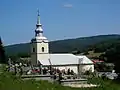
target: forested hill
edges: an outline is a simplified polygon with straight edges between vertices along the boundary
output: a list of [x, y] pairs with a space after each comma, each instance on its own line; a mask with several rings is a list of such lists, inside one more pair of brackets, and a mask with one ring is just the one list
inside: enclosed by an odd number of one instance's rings
[[[53, 53], [67, 53], [67, 52], [69, 53], [76, 50], [79, 51], [83, 52], [85, 50], [89, 47], [98, 43], [109, 40], [115, 40], [120, 38], [120, 35], [114, 34], [110, 35], [102, 35], [87, 37], [78, 38], [74, 39], [67, 39], [63, 40], [53, 41], [49, 43], [50, 48], [50, 52]], [[5, 46], [6, 53], [9, 55], [15, 55], [19, 53], [30, 53], [30, 44], [28, 43], [23, 43], [21, 44], [17, 44], [13, 45]]]

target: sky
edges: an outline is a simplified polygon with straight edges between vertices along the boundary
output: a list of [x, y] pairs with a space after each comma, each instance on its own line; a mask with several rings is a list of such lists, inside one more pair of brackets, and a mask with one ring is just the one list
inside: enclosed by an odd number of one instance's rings
[[40, 14], [41, 23], [43, 26], [44, 36], [46, 36], [50, 41], [52, 40], [56, 40], [72, 38], [83, 37], [99, 35], [114, 34], [120, 34], [120, 0], [0, 0], [0, 35], [5, 46], [6, 45], [15, 44], [29, 42], [34, 36], [34, 32], [37, 19], [37, 11], [39, 8]]

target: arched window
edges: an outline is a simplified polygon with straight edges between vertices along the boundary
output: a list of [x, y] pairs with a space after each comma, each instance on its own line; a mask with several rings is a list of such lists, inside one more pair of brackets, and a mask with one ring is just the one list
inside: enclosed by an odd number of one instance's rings
[[42, 52], [44, 52], [44, 47], [42, 47]]
[[35, 48], [33, 48], [33, 52], [35, 52]]

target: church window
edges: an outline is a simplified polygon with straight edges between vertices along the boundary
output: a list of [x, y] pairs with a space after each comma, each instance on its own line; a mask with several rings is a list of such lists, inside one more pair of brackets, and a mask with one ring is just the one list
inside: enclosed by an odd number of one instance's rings
[[33, 52], [35, 52], [35, 48], [33, 48]]
[[44, 47], [42, 47], [42, 52], [44, 52]]

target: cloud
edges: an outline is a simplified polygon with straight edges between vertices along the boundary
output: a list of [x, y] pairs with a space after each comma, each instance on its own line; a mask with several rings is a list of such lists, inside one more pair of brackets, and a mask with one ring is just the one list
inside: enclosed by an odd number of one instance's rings
[[74, 6], [71, 4], [64, 4], [63, 7], [68, 8], [72, 8]]

